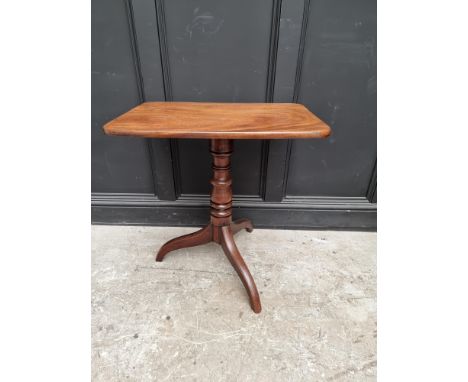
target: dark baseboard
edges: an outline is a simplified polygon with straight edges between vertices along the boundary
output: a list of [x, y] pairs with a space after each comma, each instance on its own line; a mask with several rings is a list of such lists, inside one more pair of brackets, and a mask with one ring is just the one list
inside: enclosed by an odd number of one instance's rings
[[[251, 219], [255, 227], [262, 228], [295, 229], [341, 229], [375, 231], [377, 227], [377, 205], [369, 202], [366, 198], [324, 197], [287, 197], [281, 202], [264, 202], [260, 197], [234, 196], [233, 218], [245, 217]], [[92, 224], [128, 225], [171, 226], [202, 226], [209, 221], [209, 197], [198, 195], [183, 195], [175, 201], [163, 201], [150, 194], [130, 194], [92, 193]]]

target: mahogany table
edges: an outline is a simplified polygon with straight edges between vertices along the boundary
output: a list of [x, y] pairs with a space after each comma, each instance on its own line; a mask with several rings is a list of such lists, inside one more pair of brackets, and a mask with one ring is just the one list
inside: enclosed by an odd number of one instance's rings
[[278, 139], [325, 138], [331, 133], [330, 127], [300, 104], [278, 103], [196, 103], [174, 102], [147, 102], [136, 107], [105, 125], [105, 134], [133, 136], [149, 138], [188, 138], [209, 139], [213, 163], [212, 189], [210, 203], [210, 223], [196, 232], [173, 239], [163, 245], [157, 254], [156, 261], [162, 261], [166, 254], [175, 250], [204, 244], [213, 241], [221, 245], [227, 257], [238, 274], [248, 294], [252, 310], [258, 314], [261, 310], [260, 298], [253, 278], [234, 241], [234, 234], [245, 228], [250, 233], [253, 229], [251, 221], [247, 219], [232, 220], [232, 183], [230, 167], [230, 159], [233, 149], [233, 139]]

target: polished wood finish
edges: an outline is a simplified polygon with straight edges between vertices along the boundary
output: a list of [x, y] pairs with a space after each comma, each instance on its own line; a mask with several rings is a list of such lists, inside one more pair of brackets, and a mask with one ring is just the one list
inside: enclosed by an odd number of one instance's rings
[[248, 294], [252, 310], [256, 313], [260, 313], [261, 309], [261, 304], [258, 291], [252, 276], [239, 251], [234, 241], [234, 234], [238, 232], [243, 228], [252, 233], [253, 227], [249, 219], [240, 219], [234, 222], [232, 220], [232, 181], [230, 167], [230, 161], [233, 145], [231, 140], [223, 139], [213, 139], [210, 143], [210, 150], [213, 160], [213, 176], [211, 180], [212, 188], [210, 203], [211, 213], [210, 211], [211, 218], [210, 223], [199, 231], [173, 239], [164, 244], [159, 251], [156, 257], [156, 261], [162, 261], [167, 253], [179, 249], [205, 244], [212, 241], [221, 245], [226, 256], [236, 271], [244, 286]]
[[228, 225], [216, 226], [211, 223], [196, 232], [173, 239], [164, 244], [157, 253], [156, 261], [161, 262], [168, 253], [178, 249], [187, 248], [196, 246], [206, 244], [212, 241], [221, 245], [226, 256], [236, 271], [247, 292], [252, 310], [256, 313], [261, 313], [261, 304], [259, 294], [254, 280], [237, 247], [234, 240], [234, 236], [241, 228], [245, 228], [248, 232], [252, 232], [253, 228], [252, 223], [245, 218], [240, 226], [233, 222]]
[[211, 225], [208, 225], [196, 232], [178, 237], [171, 240], [164, 244], [160, 249], [156, 257], [156, 261], [162, 261], [167, 253], [178, 249], [187, 248], [208, 243], [212, 241], [212, 230]]
[[212, 155], [212, 162], [213, 176], [211, 180], [212, 188], [210, 201], [211, 213], [211, 223], [215, 226], [221, 226], [231, 224], [232, 208], [232, 181], [230, 168], [231, 156], [233, 149], [233, 144], [231, 140], [225, 139], [213, 139], [210, 143], [210, 151]]
[[248, 294], [252, 310], [256, 313], [261, 313], [261, 304], [259, 294], [255, 282], [236, 245], [233, 237], [233, 233], [230, 226], [223, 226], [220, 228], [221, 234], [221, 245], [227, 258], [228, 258], [241, 280]]
[[245, 218], [243, 218], [235, 221], [231, 224], [231, 228], [233, 233], [235, 234], [241, 230], [244, 229], [248, 232], [252, 232], [253, 230], [253, 226], [250, 220]]
[[151, 138], [193, 138], [216, 139], [279, 139], [302, 138], [325, 138], [331, 133], [330, 127], [301, 104], [289, 103], [204, 103], [182, 102], [146, 102], [136, 107], [103, 126], [106, 134], [115, 135], [137, 136]]
[[260, 297], [253, 278], [234, 241], [234, 234], [244, 229], [252, 233], [253, 227], [249, 219], [232, 220], [232, 195], [231, 156], [233, 149], [233, 139], [322, 138], [330, 135], [330, 127], [300, 104], [254, 104], [155, 102], [148, 102], [140, 105], [105, 125], [104, 130], [109, 135], [125, 135], [152, 138], [205, 138], [210, 139], [213, 175], [211, 180], [212, 188], [210, 203], [210, 223], [200, 230], [169, 241], [161, 247], [156, 257], [156, 261], [162, 261], [169, 251], [205, 244], [212, 241], [219, 244], [240, 278], [248, 294], [252, 310], [258, 314], [261, 310]]

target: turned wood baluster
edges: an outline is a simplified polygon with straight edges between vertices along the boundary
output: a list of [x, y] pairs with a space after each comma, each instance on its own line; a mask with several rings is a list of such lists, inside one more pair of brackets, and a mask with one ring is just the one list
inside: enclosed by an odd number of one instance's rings
[[[212, 240], [222, 245], [225, 254], [235, 269], [243, 284], [248, 294], [252, 310], [256, 313], [261, 313], [261, 308], [260, 297], [252, 276], [248, 268], [238, 250], [233, 238], [232, 207], [232, 182], [230, 164], [230, 159], [232, 152], [232, 140], [224, 139], [212, 139], [210, 145], [210, 149], [213, 159], [213, 178], [210, 180], [213, 187], [211, 194], [211, 210]], [[234, 225], [236, 231], [243, 228], [252, 231], [252, 226], [249, 220], [245, 219]]]
[[211, 223], [213, 226], [213, 240], [221, 245], [220, 227], [231, 224], [232, 220], [232, 181], [230, 169], [230, 159], [232, 152], [232, 140], [224, 139], [214, 139], [210, 141], [210, 150], [213, 160], [212, 164], [213, 172], [213, 176], [211, 180], [212, 188], [210, 203], [211, 209]]
[[190, 247], [207, 243], [213, 241], [221, 245], [226, 256], [235, 269], [241, 280], [248, 294], [252, 310], [256, 313], [261, 312], [261, 304], [259, 294], [252, 276], [239, 251], [234, 241], [233, 235], [241, 229], [245, 229], [250, 232], [254, 229], [249, 219], [242, 219], [232, 222], [232, 181], [230, 167], [230, 159], [232, 152], [232, 140], [224, 139], [213, 139], [210, 143], [210, 149], [213, 159], [213, 176], [211, 180], [212, 188], [210, 203], [210, 210], [211, 220], [209, 224], [202, 229], [191, 234], [185, 235], [171, 240], [162, 246], [156, 257], [156, 261], [162, 261], [167, 253], [178, 249]]

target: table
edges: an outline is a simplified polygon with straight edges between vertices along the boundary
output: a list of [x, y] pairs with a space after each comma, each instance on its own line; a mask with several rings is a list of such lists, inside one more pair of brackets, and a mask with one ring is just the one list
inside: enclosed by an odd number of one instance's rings
[[330, 127], [302, 105], [289, 103], [204, 103], [182, 102], [145, 102], [104, 125], [105, 134], [155, 138], [180, 138], [209, 139], [213, 173], [211, 181], [212, 187], [210, 202], [210, 222], [203, 228], [193, 233], [170, 240], [162, 246], [156, 256], [156, 261], [162, 261], [168, 253], [175, 250], [204, 244], [213, 241], [219, 244], [240, 278], [248, 294], [252, 310], [256, 313], [261, 313], [261, 302], [255, 282], [234, 241], [234, 235], [242, 229], [252, 232], [253, 226], [249, 219], [232, 220], [232, 181], [230, 167], [234, 139], [291, 139], [326, 138], [331, 132]]

